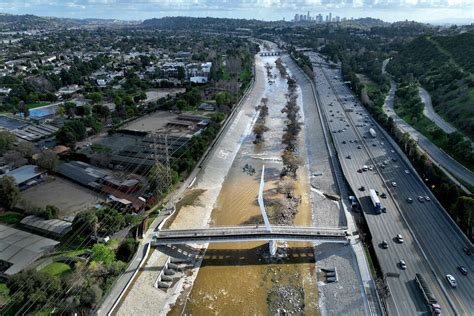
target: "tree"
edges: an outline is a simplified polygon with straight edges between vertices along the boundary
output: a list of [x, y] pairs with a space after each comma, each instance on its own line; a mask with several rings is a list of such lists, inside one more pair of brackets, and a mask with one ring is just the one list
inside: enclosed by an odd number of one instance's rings
[[98, 103], [102, 101], [102, 94], [99, 92], [92, 92], [94, 93], [89, 93], [86, 97], [92, 101], [92, 103]]
[[180, 66], [178, 68], [177, 79], [180, 80], [184, 79], [185, 77], [185, 71], [184, 67]]
[[117, 259], [125, 262], [129, 262], [134, 254], [137, 248], [138, 244], [138, 242], [131, 238], [127, 238], [122, 242], [117, 250], [117, 254], [116, 255]]
[[80, 306], [85, 306], [89, 308], [93, 308], [95, 305], [99, 303], [102, 297], [103, 293], [102, 289], [96, 284], [92, 284], [91, 286], [87, 286], [83, 287], [80, 296]]
[[20, 101], [18, 105], [18, 110], [25, 118], [29, 117], [29, 111], [28, 107], [25, 103], [24, 101]]
[[95, 104], [92, 109], [92, 112], [102, 119], [105, 120], [110, 117], [110, 111], [108, 107], [103, 105]]
[[176, 103], [176, 107], [180, 110], [184, 110], [187, 106], [188, 105], [186, 101], [182, 99], [178, 99]]
[[27, 164], [28, 160], [23, 157], [22, 153], [16, 150], [11, 150], [7, 152], [3, 156], [6, 162], [15, 167], [19, 167], [24, 165]]
[[94, 210], [88, 210], [80, 212], [76, 215], [73, 221], [72, 226], [73, 231], [80, 232], [82, 236], [89, 236], [97, 234], [98, 224], [98, 218], [96, 215]]
[[12, 134], [6, 131], [0, 131], [0, 155], [2, 155], [7, 151], [12, 148], [14, 144], [16, 141], [16, 137]]
[[10, 277], [7, 281], [7, 285], [11, 293], [15, 293], [14, 298], [16, 305], [22, 305], [28, 301], [33, 304], [32, 308], [39, 306], [43, 306], [50, 301], [51, 297], [61, 290], [61, 283], [58, 277], [41, 272], [32, 269], [18, 273]]
[[199, 89], [195, 87], [193, 87], [190, 91], [186, 92], [185, 97], [185, 98], [190, 106], [195, 107], [198, 105], [201, 100], [201, 95]]
[[84, 106], [79, 106], [75, 108], [75, 111], [76, 115], [81, 116], [89, 116], [91, 114], [91, 110], [90, 106], [86, 105], [82, 105]]
[[46, 151], [42, 152], [37, 162], [37, 165], [44, 169], [48, 170], [49, 171], [54, 171], [58, 165], [59, 159], [57, 154], [51, 150], [44, 150]]
[[11, 209], [15, 206], [18, 201], [20, 197], [20, 191], [13, 177], [7, 176], [3, 176], [5, 177], [0, 178], [0, 203], [2, 203], [7, 209]]
[[453, 215], [456, 221], [459, 225], [462, 230], [465, 231], [468, 237], [472, 237], [474, 233], [474, 197], [462, 196], [457, 199], [455, 204], [453, 205], [452, 210]]
[[115, 259], [115, 255], [114, 251], [110, 249], [110, 248], [103, 244], [94, 244], [94, 245], [91, 251], [92, 252], [91, 256], [91, 260], [94, 261], [103, 263], [107, 265], [107, 264], [111, 264]]
[[25, 142], [21, 142], [17, 145], [16, 150], [22, 154], [23, 156], [24, 157], [29, 159], [30, 158], [39, 151], [37, 147], [33, 144], [27, 141], [23, 141]]
[[219, 106], [230, 106], [232, 99], [230, 93], [226, 91], [221, 92], [217, 93], [215, 97], [216, 103]]
[[76, 108], [76, 104], [72, 102], [66, 102], [61, 106], [64, 108], [65, 112], [68, 117], [73, 117], [75, 113]]
[[219, 123], [223, 121], [225, 118], [225, 114], [223, 113], [216, 113], [211, 116], [211, 120], [215, 122], [215, 123]]

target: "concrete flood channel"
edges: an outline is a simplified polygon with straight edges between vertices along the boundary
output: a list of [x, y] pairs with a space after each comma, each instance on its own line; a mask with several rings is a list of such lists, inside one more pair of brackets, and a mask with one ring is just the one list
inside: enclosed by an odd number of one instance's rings
[[[314, 250], [312, 244], [294, 243], [278, 243], [279, 249], [276, 257], [269, 257], [268, 243], [254, 242], [209, 244], [191, 291], [186, 299], [180, 300], [172, 308], [170, 315], [188, 314], [199, 315], [219, 314], [230, 315], [237, 313], [258, 315], [273, 314], [284, 311], [294, 314], [319, 314], [318, 307], [316, 268], [314, 261]], [[246, 135], [225, 179], [211, 214], [210, 226], [237, 225], [264, 225], [257, 203], [257, 197], [262, 166], [265, 165], [265, 186], [264, 197], [266, 201], [280, 198], [284, 194], [279, 193], [280, 173], [283, 167], [281, 156], [285, 147], [282, 143], [282, 138], [286, 124], [287, 116], [282, 111], [287, 102], [288, 84], [275, 65], [276, 57], [267, 57], [262, 60], [267, 65], [265, 72], [266, 86], [264, 96], [267, 100], [268, 110], [265, 125], [269, 129], [264, 134], [264, 141], [258, 144], [254, 144], [255, 137], [251, 131]], [[310, 188], [308, 172], [305, 166], [304, 133], [304, 129], [299, 133], [296, 153], [302, 162], [298, 169], [293, 194], [299, 201], [297, 212], [292, 221], [294, 225], [311, 226], [312, 220], [309, 193]], [[270, 202], [269, 213], [271, 223], [276, 221]], [[301, 95], [298, 87], [295, 92], [298, 94], [297, 103], [301, 108]], [[255, 121], [259, 111], [256, 107], [253, 119]], [[300, 116], [304, 115], [300, 109]]]

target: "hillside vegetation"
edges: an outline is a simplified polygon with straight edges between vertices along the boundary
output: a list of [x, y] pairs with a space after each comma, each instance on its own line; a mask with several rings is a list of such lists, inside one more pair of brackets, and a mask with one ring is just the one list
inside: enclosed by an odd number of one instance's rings
[[430, 94], [436, 111], [473, 140], [474, 133], [474, 33], [470, 32], [462, 34], [446, 36], [426, 36], [418, 37], [402, 48], [389, 64], [387, 70], [400, 81], [418, 81]]

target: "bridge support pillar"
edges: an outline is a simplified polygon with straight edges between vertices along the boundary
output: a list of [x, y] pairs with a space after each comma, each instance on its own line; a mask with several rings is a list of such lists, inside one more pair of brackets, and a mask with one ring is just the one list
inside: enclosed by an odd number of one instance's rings
[[270, 254], [271, 256], [275, 256], [277, 251], [277, 245], [276, 241], [272, 240], [270, 241], [269, 242], [269, 246]]

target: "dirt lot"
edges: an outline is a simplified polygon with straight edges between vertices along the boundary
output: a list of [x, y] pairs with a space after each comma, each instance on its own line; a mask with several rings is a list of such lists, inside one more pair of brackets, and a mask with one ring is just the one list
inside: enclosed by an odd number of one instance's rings
[[92, 207], [98, 202], [102, 200], [101, 196], [98, 194], [81, 186], [62, 178], [49, 176], [45, 182], [28, 189], [21, 194], [21, 200], [17, 206], [24, 208], [31, 206], [44, 207], [47, 205], [54, 205], [60, 209], [59, 217], [65, 219], [72, 220], [77, 213], [85, 209]]

